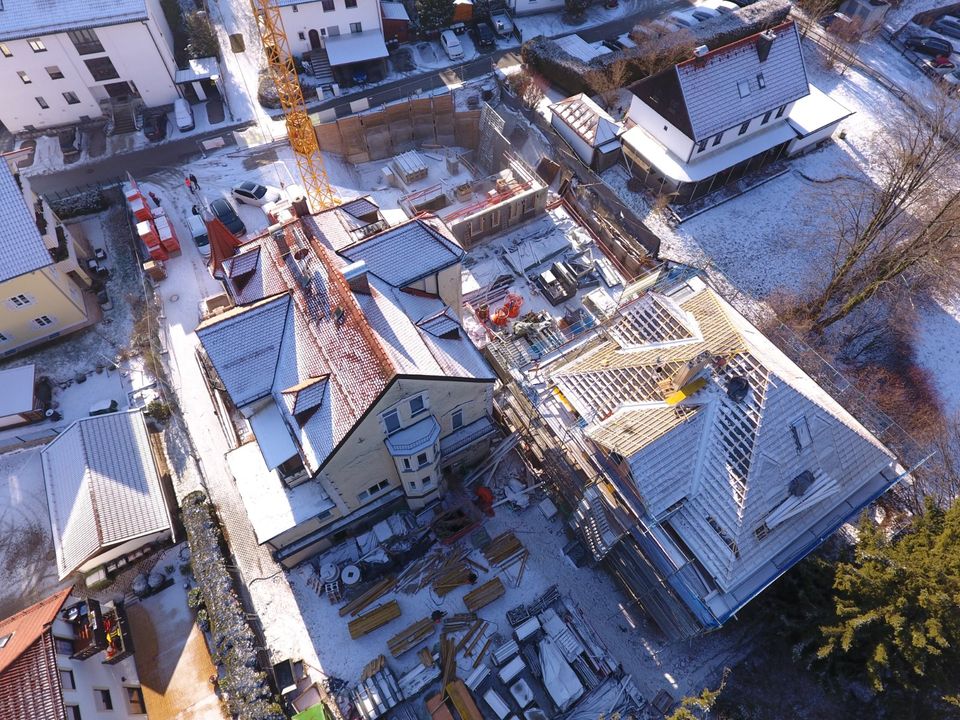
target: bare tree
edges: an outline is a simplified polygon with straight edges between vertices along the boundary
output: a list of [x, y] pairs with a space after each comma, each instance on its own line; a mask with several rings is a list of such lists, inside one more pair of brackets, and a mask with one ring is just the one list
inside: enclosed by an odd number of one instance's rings
[[952, 111], [942, 104], [933, 114], [919, 113], [898, 121], [898, 132], [885, 140], [886, 153], [874, 164], [880, 167], [880, 176], [873, 187], [839, 197], [836, 211], [837, 237], [829, 280], [822, 290], [811, 299], [806, 309], [815, 330], [821, 331], [839, 320], [909, 271], [921, 272], [943, 270], [943, 262], [950, 268], [957, 261], [958, 221], [960, 217], [960, 190], [954, 170], [957, 147], [952, 135]]
[[619, 97], [620, 91], [627, 83], [630, 73], [630, 68], [627, 61], [622, 58], [618, 58], [598, 68], [591, 69], [586, 78], [587, 82], [594, 91], [599, 94], [605, 109], [612, 110]]

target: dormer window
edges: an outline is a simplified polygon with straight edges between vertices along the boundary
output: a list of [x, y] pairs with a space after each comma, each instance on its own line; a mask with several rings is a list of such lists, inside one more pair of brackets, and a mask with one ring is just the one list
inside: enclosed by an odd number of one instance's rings
[[762, 89], [763, 88], [765, 88], [765, 81], [764, 77], [762, 73], [758, 73], [757, 75], [757, 79], [758, 87]]
[[790, 429], [796, 448], [798, 454], [811, 443], [811, 437], [808, 424], [804, 416], [791, 424]]

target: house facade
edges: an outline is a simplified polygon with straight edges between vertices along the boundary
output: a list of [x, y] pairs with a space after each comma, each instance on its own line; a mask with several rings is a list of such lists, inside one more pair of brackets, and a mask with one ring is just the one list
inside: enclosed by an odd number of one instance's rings
[[72, 597], [69, 587], [0, 622], [0, 716], [7, 718], [43, 718], [47, 720], [142, 720], [148, 717], [134, 661], [132, 639], [123, 606]]
[[663, 273], [644, 294], [625, 301], [602, 327], [521, 373], [546, 422], [570, 449], [577, 448], [597, 480], [567, 490], [573, 522], [584, 545], [669, 636], [680, 638], [721, 626], [774, 581], [890, 487], [904, 474], [892, 453], [855, 418], [694, 273]]
[[40, 451], [59, 576], [62, 580], [74, 573], [86, 574], [91, 582], [104, 578], [153, 548], [174, 539], [171, 515], [142, 412], [134, 409], [77, 420]]
[[239, 445], [226, 456], [260, 543], [268, 544], [287, 568], [322, 550], [344, 535], [371, 525], [399, 507], [419, 509], [439, 498], [447, 471], [458, 472], [484, 454], [496, 430], [491, 418], [494, 376], [459, 324], [459, 276], [463, 250], [437, 218], [419, 217], [389, 228], [370, 199], [360, 198], [314, 216], [294, 220], [245, 245], [224, 264], [225, 282], [235, 306], [201, 323], [197, 330], [201, 345], [200, 360], [215, 400], [241, 421], [226, 429]]
[[690, 202], [786, 156], [796, 154], [828, 139], [850, 112], [810, 85], [807, 79], [798, 32], [792, 20], [778, 26], [714, 50], [702, 46], [695, 51], [695, 57], [642, 80], [631, 87], [632, 97], [626, 131], [621, 138], [626, 165], [655, 192], [672, 195], [677, 203]]
[[383, 21], [379, 0], [310, 0], [303, 2], [280, 0], [278, 4], [291, 51], [296, 56], [302, 58], [318, 80], [349, 86], [358, 81], [375, 82], [383, 78], [388, 54], [384, 40]]
[[0, 9], [0, 88], [6, 101], [0, 107], [0, 121], [13, 133], [73, 124], [107, 115], [117, 127], [132, 120], [130, 115], [138, 106], [155, 107], [170, 104], [179, 96], [174, 81], [176, 68], [173, 52], [173, 38], [158, 0], [121, 0], [111, 3], [80, 3], [69, 0], [14, 0]]
[[15, 171], [15, 153], [0, 160], [0, 207], [4, 220], [0, 233], [0, 356], [6, 356], [87, 326], [99, 318], [99, 309], [92, 293], [86, 292], [94, 283], [85, 266], [87, 251], [77, 243], [66, 226], [62, 225], [47, 203], [31, 191], [27, 180]]

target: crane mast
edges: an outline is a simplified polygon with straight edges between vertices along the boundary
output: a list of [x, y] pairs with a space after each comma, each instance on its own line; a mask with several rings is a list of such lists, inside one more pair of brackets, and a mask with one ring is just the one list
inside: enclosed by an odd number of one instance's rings
[[307, 112], [293, 57], [290, 51], [279, 8], [270, 0], [251, 0], [251, 5], [270, 72], [276, 88], [284, 115], [289, 142], [294, 152], [300, 176], [306, 192], [311, 212], [317, 212], [338, 204], [338, 198], [330, 185], [325, 166], [313, 126]]

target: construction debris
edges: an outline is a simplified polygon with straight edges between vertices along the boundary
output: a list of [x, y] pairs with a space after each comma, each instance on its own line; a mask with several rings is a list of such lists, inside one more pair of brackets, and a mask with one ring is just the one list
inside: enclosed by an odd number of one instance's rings
[[445, 633], [453, 633], [469, 629], [477, 619], [476, 613], [461, 613], [445, 617], [443, 623], [443, 629]]
[[357, 639], [387, 624], [401, 615], [401, 609], [396, 600], [392, 600], [387, 603], [379, 606], [363, 615], [359, 616], [347, 624], [352, 639]]
[[384, 655], [379, 655], [379, 656], [366, 665], [361, 674], [360, 679], [361, 683], [370, 678], [384, 668], [386, 661]]
[[420, 620], [412, 624], [388, 640], [388, 647], [393, 657], [397, 657], [410, 650], [424, 640], [432, 635], [435, 629], [435, 624], [431, 618], [427, 617]]
[[467, 610], [471, 612], [475, 612], [480, 609], [493, 602], [505, 594], [505, 588], [499, 577], [494, 577], [493, 579], [466, 594], [463, 599]]
[[441, 635], [440, 646], [440, 660], [442, 672], [442, 687], [446, 688], [448, 683], [456, 676], [456, 649], [454, 639], [445, 635]]
[[342, 617], [348, 615], [355, 616], [375, 601], [392, 590], [393, 590], [397, 583], [396, 579], [391, 576], [382, 580], [377, 583], [364, 593], [339, 609], [339, 615]]
[[360, 682], [354, 690], [352, 696], [354, 705], [364, 720], [374, 720], [382, 715], [402, 701], [402, 694], [397, 682], [389, 668], [384, 667], [380, 671]]
[[409, 594], [413, 594], [431, 585], [441, 596], [466, 583], [470, 580], [459, 582], [460, 578], [468, 578], [471, 572], [465, 560], [470, 550], [460, 547], [451, 552], [449, 548], [438, 547], [424, 557], [410, 564], [398, 577], [397, 584], [400, 591]]

